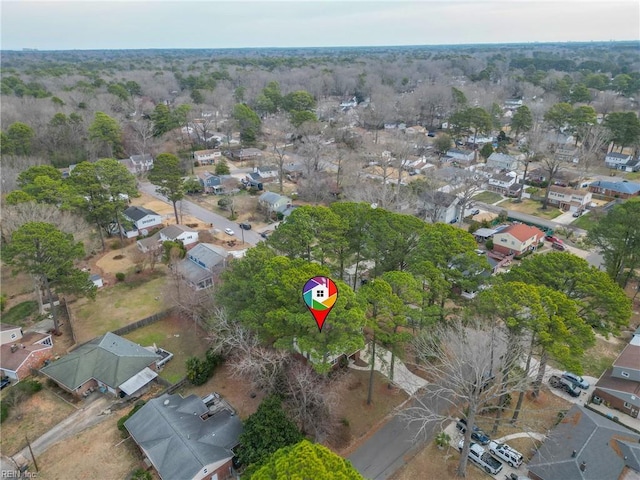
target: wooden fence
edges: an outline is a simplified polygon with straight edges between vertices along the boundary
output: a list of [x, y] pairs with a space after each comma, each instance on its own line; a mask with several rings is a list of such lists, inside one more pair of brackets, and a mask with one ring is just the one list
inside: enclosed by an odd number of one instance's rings
[[166, 317], [173, 312], [173, 309], [169, 309], [162, 312], [157, 313], [145, 318], [120, 328], [112, 331], [112, 333], [121, 336], [139, 328], [152, 324]]

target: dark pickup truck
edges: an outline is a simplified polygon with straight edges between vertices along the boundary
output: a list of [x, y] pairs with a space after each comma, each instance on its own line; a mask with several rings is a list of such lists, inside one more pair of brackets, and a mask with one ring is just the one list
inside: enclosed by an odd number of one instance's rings
[[552, 387], [564, 390], [570, 395], [574, 397], [578, 397], [582, 394], [580, 388], [575, 385], [567, 379], [554, 375], [549, 378], [549, 383]]

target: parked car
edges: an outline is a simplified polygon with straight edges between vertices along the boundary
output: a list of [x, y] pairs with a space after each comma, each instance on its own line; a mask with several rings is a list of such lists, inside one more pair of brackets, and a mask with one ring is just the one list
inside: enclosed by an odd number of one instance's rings
[[[494, 475], [502, 471], [503, 465], [500, 461], [493, 457], [481, 446], [472, 442], [469, 448], [468, 458], [470, 460], [488, 473]], [[464, 445], [464, 439], [459, 442], [458, 447], [459, 451], [462, 452]]]
[[448, 223], [452, 224], [456, 224], [458, 222], [458, 218], [457, 217], [455, 218]]
[[550, 242], [553, 243], [563, 244], [563, 241], [560, 239], [552, 235], [546, 235], [545, 238], [545, 240]]
[[239, 223], [240, 228], [246, 230], [251, 230], [251, 224], [247, 223]]
[[551, 246], [554, 250], [555, 249], [559, 251], [565, 251], [566, 249], [565, 245], [561, 243], [552, 243]]
[[2, 376], [4, 377], [0, 378], [0, 390], [10, 385], [10, 380], [8, 376]]
[[572, 216], [575, 218], [577, 218], [581, 216], [583, 212], [584, 211], [577, 210], [579, 211], [574, 212]]
[[489, 452], [498, 458], [505, 461], [508, 465], [512, 467], [517, 468], [522, 464], [523, 460], [523, 456], [517, 451], [506, 444], [493, 441], [489, 442]]
[[266, 239], [266, 237], [267, 239], [270, 232], [266, 231], [265, 232], [261, 232], [260, 235], [261, 237]]
[[428, 131], [428, 132], [427, 136], [430, 137], [434, 137], [436, 136], [436, 132], [434, 131]]
[[552, 387], [564, 390], [570, 395], [574, 397], [577, 397], [581, 395], [581, 390], [577, 386], [567, 379], [560, 377], [556, 375], [552, 375], [549, 380], [549, 383]]
[[235, 234], [233, 230], [231, 228], [227, 228], [224, 230], [226, 234], [230, 235], [234, 235]]
[[472, 209], [471, 215], [476, 215], [480, 214], [480, 210], [478, 209], [474, 209], [473, 211]]
[[[471, 439], [483, 445], [487, 445], [491, 441], [490, 437], [486, 434], [478, 427], [474, 424], [473, 430], [471, 434]], [[461, 418], [457, 423], [456, 428], [462, 432], [460, 433], [465, 433], [467, 426], [467, 422], [465, 418]]]
[[566, 371], [562, 373], [562, 378], [566, 379], [573, 383], [575, 385], [581, 388], [587, 390], [590, 386], [590, 384], [580, 376], [571, 372]]

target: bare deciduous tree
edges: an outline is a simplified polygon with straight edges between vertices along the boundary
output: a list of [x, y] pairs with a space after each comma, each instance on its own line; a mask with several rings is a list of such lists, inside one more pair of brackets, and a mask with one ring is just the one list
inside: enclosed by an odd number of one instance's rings
[[[428, 331], [422, 331], [413, 341], [414, 352], [419, 362], [418, 366], [430, 380], [430, 385], [426, 389], [415, 394], [411, 405], [402, 411], [403, 418], [410, 423], [417, 423], [418, 427], [417, 436], [423, 436], [434, 423], [442, 424], [452, 420], [451, 412], [466, 417], [467, 426], [475, 425], [476, 418], [491, 409], [502, 395], [518, 392], [526, 378], [513, 373], [505, 384], [499, 376], [499, 372], [507, 370], [514, 372], [510, 365], [504, 365], [499, 353], [505, 351], [506, 341], [504, 335], [494, 331], [489, 327], [473, 320], [465, 324], [462, 320], [454, 320]], [[467, 427], [464, 438], [464, 447], [459, 461], [457, 473], [459, 477], [465, 477], [472, 429]], [[507, 356], [514, 361], [518, 361], [520, 354], [515, 354]], [[442, 402], [448, 407], [443, 409]]]

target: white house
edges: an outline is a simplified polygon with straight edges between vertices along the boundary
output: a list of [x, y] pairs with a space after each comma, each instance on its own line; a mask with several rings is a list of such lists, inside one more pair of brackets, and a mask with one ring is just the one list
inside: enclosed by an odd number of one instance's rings
[[625, 171], [638, 171], [633, 167], [637, 167], [638, 161], [634, 160], [632, 155], [625, 154], [614, 152], [609, 152], [605, 158], [605, 165], [609, 168]]
[[486, 164], [488, 168], [493, 168], [503, 170], [516, 170], [518, 166], [518, 160], [514, 157], [510, 155], [494, 152], [488, 157]]
[[451, 149], [446, 152], [446, 156], [461, 162], [469, 162], [473, 161], [474, 157], [474, 152], [465, 150], [455, 149]]
[[503, 174], [499, 174], [491, 176], [488, 181], [488, 190], [504, 195], [507, 195], [512, 186], [516, 184], [517, 177], [515, 175]]
[[198, 242], [198, 232], [191, 228], [181, 225], [170, 225], [159, 231], [160, 242], [169, 241], [180, 241], [186, 248]]
[[125, 218], [132, 222], [134, 226], [134, 229], [125, 232], [127, 238], [131, 238], [137, 236], [139, 232], [151, 228], [162, 225], [162, 216], [153, 211], [139, 206], [131, 206], [124, 211], [123, 214]]
[[494, 139], [495, 138], [487, 136], [481, 135], [480, 134], [474, 137], [473, 135], [469, 136], [467, 141], [470, 143], [474, 143], [480, 145], [486, 144], [489, 143], [493, 143]]
[[210, 165], [215, 163], [215, 159], [221, 157], [222, 155], [221, 151], [215, 149], [206, 150], [194, 151], [193, 156], [195, 161], [196, 161], [201, 165]]
[[584, 210], [590, 206], [592, 199], [592, 192], [582, 189], [574, 189], [553, 185], [549, 187], [549, 204], [556, 205], [561, 209], [565, 211], [575, 212]]

